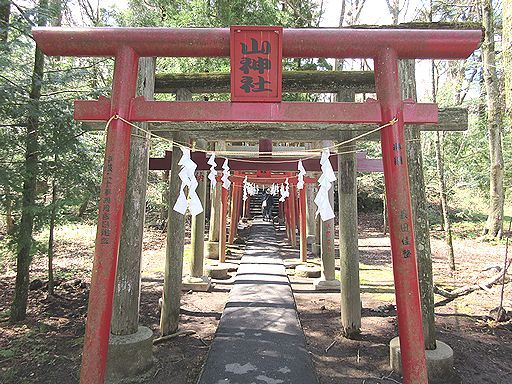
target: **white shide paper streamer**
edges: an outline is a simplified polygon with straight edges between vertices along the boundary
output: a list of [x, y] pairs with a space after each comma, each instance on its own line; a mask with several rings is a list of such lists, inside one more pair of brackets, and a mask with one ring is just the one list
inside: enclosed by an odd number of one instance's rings
[[335, 218], [334, 211], [329, 200], [329, 193], [328, 193], [332, 186], [332, 182], [336, 181], [336, 177], [332, 168], [329, 158], [330, 154], [329, 149], [323, 149], [320, 164], [321, 164], [322, 174], [318, 180], [319, 185], [319, 189], [314, 201], [318, 208], [316, 214], [320, 214], [322, 221], [326, 221]]
[[304, 177], [306, 174], [306, 172], [303, 166], [302, 161], [303, 160], [299, 160], [298, 165], [298, 172], [299, 170], [298, 176], [297, 189], [300, 190], [304, 188]]
[[281, 184], [281, 188], [280, 192], [281, 196], [279, 200], [280, 202], [284, 202], [289, 196], [289, 181], [286, 177], [285, 184]]
[[[190, 149], [181, 146], [182, 156], [178, 164], [182, 167], [178, 175], [181, 180], [182, 181], [178, 198], [173, 208], [176, 211], [184, 215], [188, 207], [191, 215], [195, 216], [204, 211], [200, 200], [196, 192], [196, 190], [198, 183], [195, 176], [195, 171], [197, 166], [192, 160], [190, 156]], [[185, 187], [188, 187], [188, 200], [185, 194]]]
[[216, 181], [217, 172], [215, 169], [217, 165], [215, 161], [215, 153], [212, 153], [207, 163], [209, 166], [210, 164], [210, 171], [208, 177], [211, 183], [211, 187], [214, 188], [216, 185], [217, 179]]
[[230, 174], [229, 170], [230, 170], [228, 163], [228, 159], [225, 159], [225, 160], [222, 167], [223, 169], [222, 175], [221, 179], [223, 183], [222, 186], [225, 189], [229, 190], [231, 183], [231, 182], [229, 179]]

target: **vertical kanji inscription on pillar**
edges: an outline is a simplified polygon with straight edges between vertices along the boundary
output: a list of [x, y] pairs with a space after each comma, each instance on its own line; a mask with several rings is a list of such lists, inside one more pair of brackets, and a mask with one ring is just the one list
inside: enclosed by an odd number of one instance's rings
[[282, 27], [254, 26], [232, 26], [230, 40], [231, 78], [231, 101], [236, 102], [280, 102], [282, 85]]

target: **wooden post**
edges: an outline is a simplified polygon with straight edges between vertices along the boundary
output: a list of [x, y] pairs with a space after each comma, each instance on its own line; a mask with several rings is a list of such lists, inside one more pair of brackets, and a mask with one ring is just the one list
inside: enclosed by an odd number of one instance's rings
[[[190, 267], [190, 273], [192, 277], [203, 277], [204, 249], [205, 216], [205, 212], [203, 209], [203, 212], [193, 217], [191, 221], [191, 239], [192, 255]], [[198, 171], [196, 174], [198, 185], [196, 191], [204, 208], [206, 199], [207, 171]], [[198, 139], [195, 144], [197, 149], [206, 149], [207, 144], [205, 140]]]
[[236, 233], [238, 221], [237, 222], [238, 200], [238, 192], [240, 188], [239, 184], [234, 181], [232, 185], [231, 202], [230, 227], [228, 239], [228, 243], [231, 245], [234, 241]]
[[227, 225], [228, 203], [228, 197], [229, 191], [222, 187], [221, 190], [221, 210], [219, 230], [219, 260], [221, 263], [225, 262], [226, 256], [226, 239]]
[[[334, 246], [335, 234], [335, 227], [334, 218], [326, 221], [320, 221], [320, 244], [321, 252], [322, 272], [322, 276], [315, 287], [317, 289], [322, 289], [323, 282], [335, 281], [335, 250]], [[334, 184], [329, 191], [328, 194], [330, 204], [334, 209]], [[329, 147], [333, 145], [333, 141], [323, 141], [321, 144], [322, 147]], [[335, 284], [340, 284], [337, 281]]]
[[[178, 198], [180, 190], [181, 182], [178, 173], [180, 172], [178, 163], [181, 158], [181, 152], [177, 145], [173, 145], [173, 153], [171, 167], [169, 186], [169, 211], [168, 218], [166, 256], [164, 275], [164, 283], [162, 299], [162, 306], [160, 324], [160, 331], [162, 336], [171, 334], [177, 331], [179, 324], [181, 294], [183, 267], [184, 241], [185, 233], [185, 216], [173, 210], [173, 206]], [[192, 99], [191, 93], [186, 90], [178, 90], [177, 95], [177, 100], [183, 101]], [[186, 142], [187, 138], [184, 133], [179, 133], [173, 138], [178, 142]]]
[[[210, 188], [209, 190], [211, 194], [211, 203], [209, 227], [209, 231], [208, 240], [205, 244], [205, 256], [212, 259], [217, 259], [219, 256], [219, 239], [221, 216], [221, 206], [222, 184], [221, 182], [217, 182], [214, 188]], [[220, 141], [215, 143], [215, 150], [221, 151], [226, 149], [226, 145], [225, 141]]]
[[[311, 183], [305, 185], [306, 199], [306, 212], [307, 234], [307, 239], [308, 243], [313, 244], [315, 241], [315, 233], [316, 211], [316, 207], [314, 203], [315, 193], [315, 184]], [[305, 149], [312, 149], [312, 143], [305, 143]], [[314, 174], [311, 172], [307, 172], [306, 177], [314, 177]]]
[[290, 195], [287, 200], [289, 201], [289, 205], [290, 227], [290, 239], [292, 247], [297, 247], [296, 230], [297, 226], [296, 221], [296, 198], [295, 187], [292, 185], [290, 185]]
[[307, 261], [307, 239], [306, 226], [307, 228], [306, 221], [306, 188], [305, 190], [306, 185], [299, 191], [299, 220], [300, 226], [299, 224], [300, 240], [300, 255], [302, 263]]
[[[405, 132], [407, 147], [407, 157], [413, 219], [414, 225], [414, 237], [418, 269], [424, 341], [426, 350], [436, 349], [436, 336], [434, 307], [433, 277], [428, 215], [428, 206], [425, 195], [425, 191], [420, 131], [410, 127], [406, 127]], [[402, 97], [416, 100], [415, 65], [415, 60], [399, 60], [399, 71]]]
[[[140, 271], [146, 200], [146, 191], [149, 161], [149, 152], [150, 134], [132, 127], [132, 137], [130, 145], [130, 154], [125, 199], [122, 219], [121, 236], [114, 294], [112, 318], [111, 323], [111, 333], [115, 335], [128, 335], [136, 333], [138, 329], [140, 290]], [[142, 95], [149, 100], [153, 99], [154, 88], [155, 58], [140, 58], [139, 63], [139, 75], [137, 89], [137, 94]], [[140, 123], [142, 129], [148, 130], [148, 123]]]
[[[359, 269], [357, 192], [356, 153], [345, 153], [351, 150], [345, 146], [338, 148], [338, 187], [339, 217], [339, 240], [340, 262], [341, 302], [341, 322], [342, 334], [346, 337], [350, 338], [360, 333], [361, 323], [361, 307], [360, 290]], [[342, 132], [340, 137], [341, 141], [345, 141], [353, 137], [351, 132]]]
[[314, 221], [315, 223], [315, 239], [313, 244], [312, 245], [312, 253], [317, 257], [321, 256], [321, 239], [320, 241], [321, 235], [321, 224], [320, 217], [318, 216], [317, 215]]
[[288, 197], [283, 203], [283, 207], [285, 224], [285, 229], [286, 235], [289, 241], [291, 242], [290, 220], [289, 211], [290, 211], [289, 206], [290, 206]]

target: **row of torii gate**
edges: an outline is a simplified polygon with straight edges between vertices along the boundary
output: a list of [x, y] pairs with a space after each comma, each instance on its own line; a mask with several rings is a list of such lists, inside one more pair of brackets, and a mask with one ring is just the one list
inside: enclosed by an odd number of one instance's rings
[[[398, 59], [462, 59], [468, 57], [479, 45], [482, 35], [480, 30], [404, 29], [282, 29], [271, 27], [268, 32], [280, 35], [283, 57], [316, 58], [366, 58], [374, 60], [376, 100], [368, 102], [306, 103], [273, 101], [239, 102], [240, 90], [233, 102], [152, 101], [136, 95], [138, 63], [141, 57], [226, 57], [233, 53], [233, 35], [243, 27], [232, 29], [102, 28], [82, 29], [36, 28], [33, 32], [36, 42], [45, 54], [59, 56], [106, 56], [115, 58], [114, 78], [111, 98], [94, 101], [75, 101], [75, 119], [89, 121], [109, 121], [100, 199], [99, 217], [80, 381], [89, 384], [104, 383], [118, 256], [122, 255], [121, 227], [125, 198], [129, 160], [138, 161], [130, 154], [131, 122], [223, 122], [358, 124], [391, 124], [380, 131], [387, 201], [404, 383], [427, 383], [420, 302], [404, 132], [404, 124], [438, 123], [438, 113], [436, 104], [419, 104], [401, 101], [398, 73]], [[163, 311], [169, 314], [166, 330], [178, 325], [182, 277], [184, 218], [170, 212], [169, 223], [177, 223], [168, 241], [164, 290]], [[170, 197], [179, 189], [176, 172], [171, 172]], [[186, 124], [177, 129], [176, 140], [184, 142], [183, 131], [190, 132]], [[262, 78], [257, 90], [265, 91], [265, 85], [271, 80]], [[242, 73], [242, 92], [251, 91]], [[355, 178], [340, 184], [349, 190]], [[262, 137], [261, 132], [254, 131], [254, 138]], [[139, 293], [131, 291], [123, 294], [133, 296]], [[173, 169], [178, 160], [173, 156]], [[281, 128], [274, 134], [280, 136]]]

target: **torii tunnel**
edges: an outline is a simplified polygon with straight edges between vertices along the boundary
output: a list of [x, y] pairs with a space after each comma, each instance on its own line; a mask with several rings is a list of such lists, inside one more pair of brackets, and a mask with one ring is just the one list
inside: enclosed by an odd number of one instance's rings
[[[284, 29], [282, 36], [282, 56], [290, 58], [365, 58], [374, 60], [377, 101], [369, 103], [229, 102], [179, 102], [147, 101], [142, 98], [135, 98], [139, 57], [230, 57], [230, 29], [107, 28], [70, 29], [58, 28], [34, 28], [33, 35], [40, 49], [47, 55], [60, 56], [104, 56], [116, 58], [111, 98], [98, 101], [77, 101], [75, 105], [75, 118], [79, 120], [108, 121], [115, 114], [129, 121], [223, 121], [362, 123], [386, 124], [397, 118], [397, 122], [381, 130], [381, 142], [389, 219], [392, 256], [404, 383], [409, 384], [426, 384], [427, 378], [420, 301], [404, 131], [404, 123], [437, 123], [437, 106], [433, 104], [402, 103], [398, 73], [398, 59], [465, 59], [478, 47], [482, 37], [481, 30], [421, 29]], [[114, 119], [108, 130], [100, 200], [99, 217], [80, 380], [81, 384], [98, 384], [104, 381], [116, 270], [130, 146], [131, 126], [120, 119]]]

